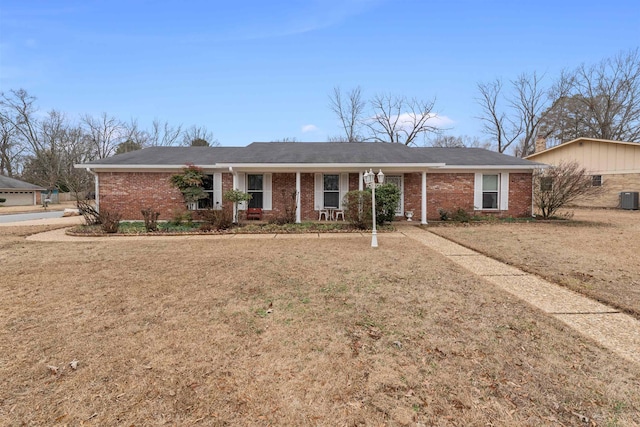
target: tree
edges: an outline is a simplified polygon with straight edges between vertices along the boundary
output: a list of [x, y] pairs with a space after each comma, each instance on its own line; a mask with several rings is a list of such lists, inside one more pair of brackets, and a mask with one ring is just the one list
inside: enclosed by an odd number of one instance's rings
[[223, 198], [224, 200], [232, 202], [234, 205], [234, 214], [233, 223], [240, 224], [238, 212], [239, 204], [244, 202], [248, 202], [252, 197], [252, 195], [244, 192], [240, 190], [234, 189], [235, 190], [230, 190], [224, 193]]
[[183, 133], [183, 146], [218, 146], [219, 142], [214, 138], [213, 133], [203, 126], [196, 126], [194, 125], [187, 129]]
[[142, 144], [130, 139], [125, 140], [127, 141], [122, 142], [118, 145], [116, 149], [115, 154], [122, 154], [130, 152], [139, 150], [143, 148]]
[[0, 113], [0, 174], [13, 177], [19, 172], [20, 160], [23, 149], [18, 142], [17, 137], [17, 132], [15, 127], [10, 121], [6, 119], [4, 114]]
[[178, 140], [182, 133], [182, 125], [178, 125], [177, 127], [171, 126], [168, 121], [162, 122], [158, 119], [154, 119], [152, 123], [152, 128], [148, 135], [147, 146], [172, 146], [176, 145]]
[[425, 136], [429, 133], [436, 133], [440, 130], [434, 125], [430, 124], [429, 120], [437, 116], [433, 111], [435, 104], [435, 99], [428, 101], [422, 101], [414, 98], [410, 99], [400, 96], [386, 94], [375, 96], [370, 102], [373, 113], [372, 117], [365, 122], [365, 126], [370, 130], [370, 139], [377, 142], [402, 143], [406, 145], [414, 144], [417, 137], [421, 135]]
[[483, 132], [491, 137], [496, 143], [498, 152], [503, 153], [514, 143], [518, 141], [518, 153], [523, 156], [531, 154], [535, 147], [535, 141], [542, 121], [548, 111], [547, 107], [549, 103], [549, 91], [541, 86], [543, 77], [534, 72], [532, 75], [524, 73], [518, 76], [516, 80], [510, 81], [512, 93], [504, 95], [503, 90], [503, 83], [500, 78], [490, 82], [476, 84], [480, 95], [476, 100], [482, 109], [482, 114], [478, 117], [483, 123]]
[[118, 146], [127, 136], [127, 130], [121, 121], [112, 116], [108, 116], [105, 111], [97, 118], [87, 114], [81, 116], [81, 122], [90, 141], [93, 147], [93, 151], [98, 159], [109, 157], [117, 150]]
[[169, 180], [172, 185], [181, 191], [182, 194], [187, 205], [198, 202], [198, 201], [207, 197], [207, 195], [203, 188], [203, 182], [204, 174], [202, 169], [193, 165], [184, 166], [181, 173], [172, 175]]
[[463, 147], [491, 149], [491, 145], [489, 142], [480, 140], [478, 137], [472, 137], [465, 135], [461, 136], [443, 135], [437, 135], [436, 137], [427, 141], [427, 146], [438, 147], [456, 148]]
[[441, 130], [431, 121], [438, 116], [434, 111], [435, 99], [426, 101], [389, 94], [378, 94], [368, 101], [363, 101], [361, 88], [357, 87], [344, 95], [338, 86], [330, 97], [330, 107], [339, 119], [344, 135], [328, 137], [330, 142], [362, 142], [367, 141], [397, 143], [408, 145], [414, 144], [419, 136], [425, 137], [431, 133], [437, 133]]
[[592, 178], [587, 172], [586, 168], [582, 167], [575, 161], [573, 162], [562, 162], [557, 165], [544, 169], [539, 169], [535, 171], [533, 175], [534, 197], [534, 203], [544, 219], [552, 217], [560, 209], [581, 196], [594, 195], [601, 191], [602, 187], [594, 187], [592, 184]]
[[591, 67], [583, 64], [572, 71], [564, 71], [555, 86], [563, 89], [550, 108], [549, 119], [545, 124], [548, 129], [548, 134], [560, 143], [579, 137], [586, 137], [634, 142], [640, 142], [640, 50], [636, 49], [621, 53], [611, 58], [606, 58]]
[[330, 101], [329, 107], [335, 113], [339, 120], [342, 128], [344, 132], [344, 136], [334, 138], [334, 142], [362, 142], [364, 139], [360, 132], [364, 119], [364, 115], [366, 103], [362, 98], [361, 88], [359, 86], [349, 91], [344, 97], [339, 87], [334, 87], [334, 93], [329, 97]]

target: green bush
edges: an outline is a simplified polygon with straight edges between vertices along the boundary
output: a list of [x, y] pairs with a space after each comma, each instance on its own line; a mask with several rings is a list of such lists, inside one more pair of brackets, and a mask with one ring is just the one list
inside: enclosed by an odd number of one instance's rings
[[6, 202], [6, 198], [0, 198], [0, 203], [2, 203]]
[[451, 218], [452, 220], [457, 222], [466, 223], [470, 222], [471, 218], [471, 215], [464, 209], [459, 207], [456, 210], [453, 214]]
[[399, 188], [396, 185], [389, 183], [382, 185], [376, 189], [376, 222], [379, 226], [387, 222], [394, 222], [396, 209], [401, 197]]

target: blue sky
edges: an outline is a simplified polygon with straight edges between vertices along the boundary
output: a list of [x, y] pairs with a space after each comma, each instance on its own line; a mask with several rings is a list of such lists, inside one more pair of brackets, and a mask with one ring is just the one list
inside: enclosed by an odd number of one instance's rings
[[481, 136], [476, 83], [497, 78], [512, 79], [522, 72], [544, 73], [551, 80], [563, 69], [596, 62], [640, 45], [640, 4], [637, 0], [585, 1], [429, 1], [405, 0], [209, 1], [93, 0], [74, 1], [0, 0], [0, 91], [23, 88], [37, 97], [42, 110], [57, 109], [73, 116], [106, 112], [126, 121], [135, 117], [144, 128], [155, 118], [175, 124], [206, 126], [224, 146], [245, 145], [251, 142], [294, 137], [301, 141], [322, 141], [341, 132], [328, 104], [334, 85], [348, 90], [359, 85], [367, 98], [379, 93], [390, 93], [427, 100], [436, 96], [436, 108], [449, 129], [447, 134]]

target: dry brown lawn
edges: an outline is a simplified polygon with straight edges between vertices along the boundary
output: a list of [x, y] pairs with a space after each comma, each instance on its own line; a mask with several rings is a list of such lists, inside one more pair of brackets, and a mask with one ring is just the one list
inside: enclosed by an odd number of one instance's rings
[[[27, 241], [22, 237], [38, 228], [0, 228], [0, 425], [266, 425], [371, 426], [385, 425], [620, 426], [640, 425], [640, 368], [625, 361], [411, 239], [381, 235], [379, 250], [371, 250], [367, 237], [345, 236], [326, 238], [128, 240], [124, 238], [82, 243], [47, 243]], [[77, 370], [68, 364], [77, 359]]]
[[576, 209], [572, 221], [499, 224], [488, 224], [448, 227], [428, 227], [431, 231], [497, 259], [560, 284], [640, 318], [640, 211]]

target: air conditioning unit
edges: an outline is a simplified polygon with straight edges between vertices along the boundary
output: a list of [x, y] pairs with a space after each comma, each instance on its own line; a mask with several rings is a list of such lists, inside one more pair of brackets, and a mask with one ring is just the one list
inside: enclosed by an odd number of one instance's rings
[[639, 192], [620, 192], [620, 206], [622, 209], [633, 210], [639, 210]]

